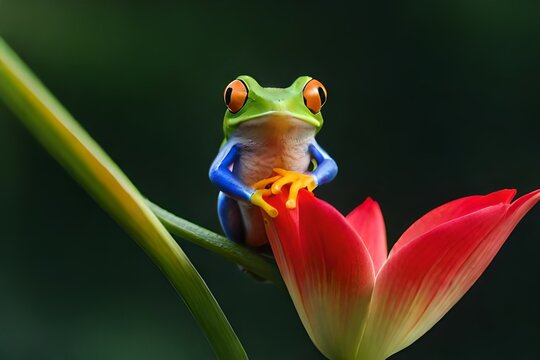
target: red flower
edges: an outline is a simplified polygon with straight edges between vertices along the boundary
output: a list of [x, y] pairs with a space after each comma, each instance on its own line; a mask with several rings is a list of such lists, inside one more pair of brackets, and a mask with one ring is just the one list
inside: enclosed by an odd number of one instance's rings
[[378, 204], [369, 198], [345, 218], [330, 205], [304, 190], [299, 194], [297, 208], [290, 210], [285, 205], [287, 198], [286, 190], [280, 195], [268, 197], [267, 201], [279, 211], [279, 216], [272, 218], [265, 215], [266, 230], [279, 268], [301, 319], [312, 340], [322, 353], [330, 359], [384, 359], [413, 343], [439, 321], [476, 281], [489, 264], [519, 221], [540, 199], [540, 189], [511, 202], [516, 190], [503, 190], [484, 196], [471, 196], [453, 201], [431, 211], [414, 223], [401, 237], [387, 256], [384, 221]]

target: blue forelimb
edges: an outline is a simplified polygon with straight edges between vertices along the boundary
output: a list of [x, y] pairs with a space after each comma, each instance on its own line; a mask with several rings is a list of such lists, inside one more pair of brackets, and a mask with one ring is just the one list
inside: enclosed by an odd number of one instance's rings
[[[234, 164], [240, 159], [241, 145], [234, 140], [230, 140], [221, 147], [219, 152], [212, 164], [209, 171], [209, 179], [219, 188], [220, 192], [218, 199], [218, 214], [221, 225], [227, 237], [237, 242], [243, 242], [245, 232], [240, 210], [237, 201], [250, 202], [251, 196], [255, 193], [255, 189], [244, 183], [232, 170]], [[317, 166], [311, 173], [317, 185], [323, 185], [333, 180], [337, 174], [338, 168], [336, 162], [323, 150], [314, 139], [309, 145], [308, 149], [312, 157], [316, 160]]]
[[222, 146], [211, 166], [209, 172], [209, 179], [223, 192], [229, 196], [239, 200], [249, 202], [255, 190], [246, 184], [232, 171], [232, 167], [239, 157], [240, 153], [240, 144], [234, 141], [230, 140]]
[[325, 150], [321, 148], [315, 140], [309, 146], [309, 151], [317, 163], [317, 167], [313, 170], [311, 174], [314, 178], [316, 184], [321, 185], [325, 184], [333, 180], [337, 174], [338, 168], [336, 162], [329, 156]]

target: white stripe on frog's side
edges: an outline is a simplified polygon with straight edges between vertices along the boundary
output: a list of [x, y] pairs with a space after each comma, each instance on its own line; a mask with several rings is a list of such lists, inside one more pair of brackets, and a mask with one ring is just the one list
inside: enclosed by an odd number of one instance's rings
[[277, 167], [292, 171], [303, 172], [307, 171], [311, 158], [308, 148], [310, 143], [314, 142], [316, 128], [308, 123], [288, 116], [281, 116], [272, 115], [248, 121], [239, 126], [231, 136], [241, 147], [238, 159], [235, 163], [233, 171], [237, 174], [244, 183], [250, 185], [262, 179], [272, 176], [272, 169]]

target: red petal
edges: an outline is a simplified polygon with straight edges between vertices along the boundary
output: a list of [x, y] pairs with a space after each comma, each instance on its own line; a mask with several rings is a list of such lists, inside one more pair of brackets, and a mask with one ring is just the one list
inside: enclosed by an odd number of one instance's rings
[[431, 328], [466, 292], [476, 281], [492, 260], [511, 232], [524, 215], [540, 200], [540, 190], [522, 197], [512, 204], [499, 204], [471, 213], [441, 225], [418, 238], [411, 241], [388, 260], [381, 270], [376, 281], [369, 318], [361, 348], [374, 357], [387, 357], [409, 345]]
[[369, 198], [367, 198], [363, 203], [346, 216], [347, 220], [360, 236], [367, 248], [371, 256], [373, 263], [375, 273], [377, 274], [382, 265], [386, 261], [387, 255], [387, 244], [385, 226], [383, 216], [378, 203]]
[[367, 249], [359, 237], [341, 214], [327, 203], [302, 190], [299, 195], [296, 209], [290, 210], [285, 207], [287, 196], [285, 190], [281, 195], [271, 197], [266, 200], [279, 211], [279, 215], [273, 219], [266, 216], [267, 232], [278, 266], [302, 321], [312, 340], [323, 354], [330, 358], [350, 358], [354, 356], [363, 331], [374, 280], [373, 265]]
[[426, 233], [436, 227], [446, 222], [471, 213], [486, 207], [503, 203], [508, 204], [515, 195], [516, 191], [512, 189], [505, 189], [484, 196], [480, 195], [471, 196], [458, 199], [445, 204], [432, 210], [418, 220], [409, 227], [391, 249], [390, 256], [394, 255], [400, 249], [410, 241]]

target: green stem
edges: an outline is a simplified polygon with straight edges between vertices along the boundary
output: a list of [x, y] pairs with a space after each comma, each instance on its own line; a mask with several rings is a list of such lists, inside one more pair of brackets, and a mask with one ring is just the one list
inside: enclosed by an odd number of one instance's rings
[[218, 358], [225, 359], [247, 359], [247, 355], [225, 316], [208, 288], [185, 254], [146, 204], [144, 199], [130, 181], [109, 157], [30, 71], [4, 41], [0, 37], [0, 96], [30, 131], [43, 145], [80, 183], [99, 204], [122, 226], [144, 250], [169, 280], [182, 298], [203, 330]]
[[273, 282], [278, 285], [282, 284], [282, 279], [276, 266], [255, 252], [205, 228], [199, 226], [175, 215], [163, 209], [147, 200], [147, 204], [154, 213], [171, 233], [194, 243], [218, 254], [240, 265], [245, 269], [262, 278]]

